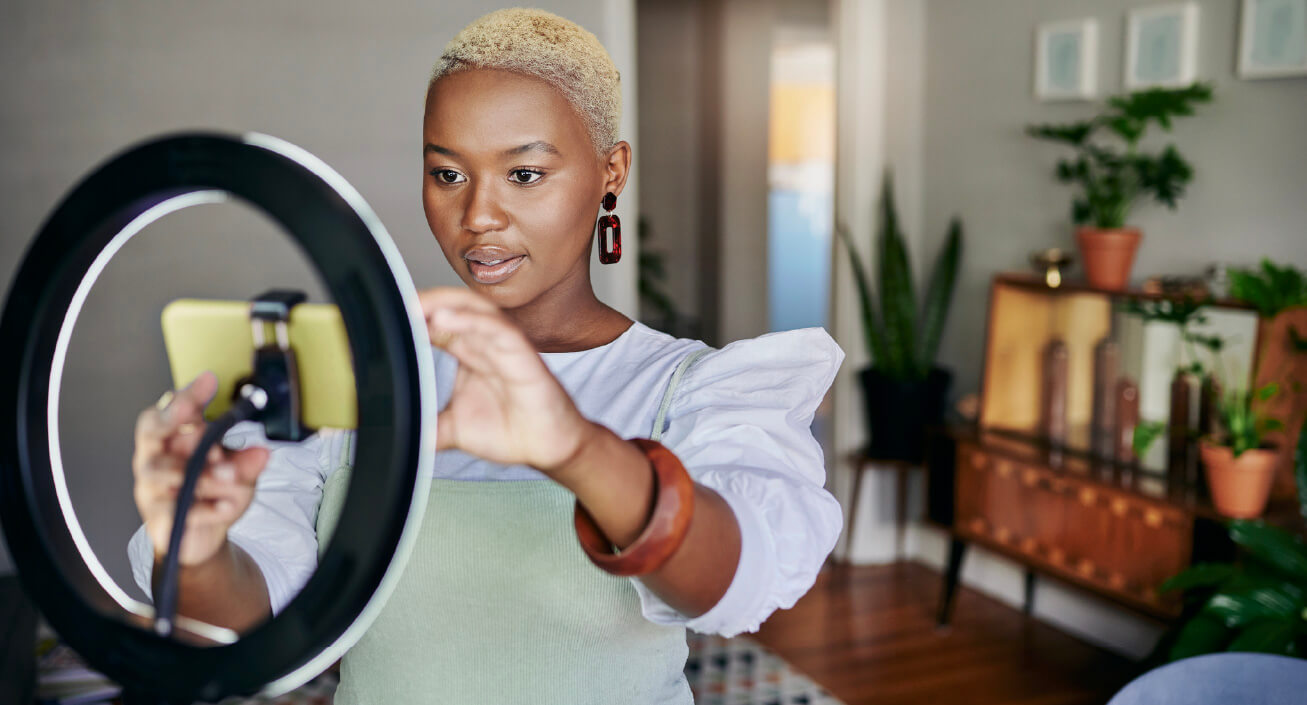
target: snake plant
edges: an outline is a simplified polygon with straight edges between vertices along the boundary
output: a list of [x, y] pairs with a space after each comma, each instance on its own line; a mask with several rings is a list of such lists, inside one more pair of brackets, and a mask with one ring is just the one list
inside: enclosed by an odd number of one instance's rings
[[927, 376], [934, 364], [955, 286], [962, 250], [962, 227], [959, 219], [953, 217], [945, 243], [935, 262], [922, 304], [918, 308], [912, 271], [894, 203], [892, 177], [887, 173], [884, 178], [881, 197], [878, 254], [877, 258], [880, 308], [876, 308], [876, 296], [873, 292], [870, 272], [866, 268], [847, 230], [841, 226], [836, 229], [849, 255], [859, 296], [865, 340], [876, 368], [887, 377], [898, 380], [921, 380]]

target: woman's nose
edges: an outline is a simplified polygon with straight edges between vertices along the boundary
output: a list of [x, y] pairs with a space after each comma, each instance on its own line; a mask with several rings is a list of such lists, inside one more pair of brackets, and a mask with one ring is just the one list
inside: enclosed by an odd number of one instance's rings
[[500, 230], [507, 226], [507, 218], [506, 214], [499, 204], [492, 184], [481, 181], [474, 182], [468, 190], [468, 201], [465, 208], [461, 225], [466, 230], [478, 234]]

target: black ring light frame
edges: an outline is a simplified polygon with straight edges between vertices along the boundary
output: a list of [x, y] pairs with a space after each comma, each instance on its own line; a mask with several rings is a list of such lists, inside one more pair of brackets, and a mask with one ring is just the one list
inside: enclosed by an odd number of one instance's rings
[[[434, 446], [435, 395], [433, 365], [414, 286], [396, 248], [375, 214], [344, 179], [306, 151], [267, 135], [192, 133], [161, 138], [131, 148], [89, 174], [56, 208], [29, 249], [13, 281], [0, 322], [0, 424], [0, 516], [22, 583], [51, 624], [89, 663], [144, 699], [184, 702], [291, 690], [324, 670], [360, 638], [397, 582], [425, 509]], [[152, 608], [132, 600], [110, 579], [90, 549], [68, 499], [57, 433], [59, 388], [68, 341], [84, 299], [107, 262], [129, 238], [162, 215], [192, 205], [225, 201], [230, 195], [248, 202], [282, 226], [311, 260], [341, 312], [352, 352], [359, 407], [355, 465], [368, 471], [354, 474], [337, 529], [308, 584], [278, 615], [238, 639], [227, 629], [190, 625], [220, 644], [198, 646], [160, 637], [147, 627]]]

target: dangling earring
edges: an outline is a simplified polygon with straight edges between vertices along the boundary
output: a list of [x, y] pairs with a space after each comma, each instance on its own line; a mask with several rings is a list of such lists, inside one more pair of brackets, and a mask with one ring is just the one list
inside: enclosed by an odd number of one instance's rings
[[[602, 264], [610, 264], [617, 263], [621, 256], [621, 228], [620, 219], [612, 211], [616, 205], [616, 195], [610, 191], [604, 197], [601, 205], [608, 213], [600, 217], [597, 224], [599, 255], [599, 259]], [[612, 236], [611, 251], [608, 246], [608, 235], [610, 231]]]

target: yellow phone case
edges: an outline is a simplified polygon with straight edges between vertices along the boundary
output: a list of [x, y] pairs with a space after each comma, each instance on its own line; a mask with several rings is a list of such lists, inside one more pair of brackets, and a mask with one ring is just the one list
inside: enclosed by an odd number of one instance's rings
[[[214, 399], [205, 409], [204, 418], [208, 421], [216, 420], [229, 408], [235, 381], [251, 373], [254, 344], [249, 302], [216, 300], [178, 299], [164, 307], [161, 317], [163, 334], [175, 387], [181, 388], [205, 370], [212, 370], [218, 377], [219, 387]], [[300, 304], [292, 307], [287, 330], [289, 345], [295, 355], [299, 379], [302, 423], [311, 429], [330, 428], [357, 428], [357, 403], [351, 356], [344, 325], [336, 306], [325, 304]], [[275, 342], [272, 325], [268, 325], [265, 340]]]

